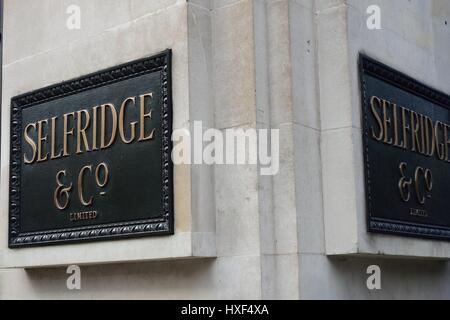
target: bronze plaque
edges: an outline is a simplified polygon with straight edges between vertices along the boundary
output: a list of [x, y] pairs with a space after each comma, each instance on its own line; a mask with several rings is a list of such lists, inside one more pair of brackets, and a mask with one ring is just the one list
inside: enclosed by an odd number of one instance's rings
[[173, 234], [173, 187], [171, 155], [172, 106], [171, 93], [171, 53], [169, 50], [158, 55], [125, 64], [12, 98], [11, 115], [11, 143], [9, 217], [9, 244], [11, 248], [24, 246], [52, 244], [90, 240], [113, 239], [123, 237], [169, 234]]
[[408, 76], [365, 56], [360, 56], [360, 72], [362, 99], [363, 133], [368, 231], [373, 232], [386, 233], [443, 240], [450, 240], [450, 208], [448, 203], [450, 188], [450, 96], [433, 89]]

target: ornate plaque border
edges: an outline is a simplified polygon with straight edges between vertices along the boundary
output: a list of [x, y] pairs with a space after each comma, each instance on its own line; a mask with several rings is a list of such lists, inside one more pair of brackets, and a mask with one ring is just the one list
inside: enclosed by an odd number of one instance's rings
[[367, 217], [367, 228], [368, 232], [390, 234], [439, 240], [450, 241], [450, 228], [436, 226], [383, 219], [373, 217], [372, 210], [371, 179], [371, 168], [370, 164], [371, 160], [368, 144], [369, 134], [367, 114], [368, 114], [368, 107], [366, 103], [366, 84], [364, 80], [364, 74], [370, 75], [417, 96], [450, 110], [450, 96], [431, 88], [407, 75], [400, 72], [361, 53], [359, 54], [359, 72], [364, 126], [363, 127], [363, 140], [364, 154], [365, 176], [365, 186]]
[[[13, 248], [40, 245], [78, 242], [82, 241], [105, 240], [140, 236], [174, 234], [173, 189], [173, 165], [171, 160], [172, 104], [171, 60], [171, 50], [169, 49], [156, 55], [127, 63], [64, 82], [15, 97], [11, 101], [10, 166], [9, 209], [9, 247]], [[66, 229], [26, 233], [21, 232], [20, 226], [21, 206], [21, 167], [22, 155], [21, 151], [22, 131], [22, 110], [39, 104], [61, 98], [77, 93], [158, 71], [161, 72], [162, 119], [162, 179], [163, 209], [162, 218], [88, 226]]]

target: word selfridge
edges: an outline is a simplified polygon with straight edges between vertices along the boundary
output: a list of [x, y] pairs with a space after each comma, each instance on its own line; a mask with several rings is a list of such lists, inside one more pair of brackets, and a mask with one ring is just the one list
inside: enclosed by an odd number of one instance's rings
[[[156, 129], [151, 127], [151, 122], [153, 110], [146, 105], [146, 101], [153, 98], [153, 92], [126, 98], [118, 109], [113, 103], [106, 103], [87, 109], [66, 113], [59, 117], [55, 116], [26, 124], [23, 133], [24, 139], [29, 147], [24, 154], [24, 164], [31, 164], [82, 153], [105, 149], [113, 145], [118, 137], [125, 144], [130, 144], [136, 142], [141, 142], [154, 139]], [[138, 114], [128, 115], [128, 108], [138, 108]], [[69, 139], [75, 139], [75, 145], [69, 143]]]
[[449, 134], [450, 132], [450, 125], [438, 120], [434, 120], [430, 117], [410, 109], [405, 106], [400, 106], [387, 100], [372, 96], [370, 100], [370, 108], [373, 116], [376, 121], [376, 125], [371, 127], [371, 134], [372, 138], [383, 143], [431, 157], [436, 157], [440, 160], [450, 162], [449, 150], [450, 144]]

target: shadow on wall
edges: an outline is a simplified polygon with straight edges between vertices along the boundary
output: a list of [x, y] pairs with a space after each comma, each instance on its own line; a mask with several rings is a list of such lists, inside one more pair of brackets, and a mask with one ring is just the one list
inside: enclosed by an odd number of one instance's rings
[[[220, 279], [215, 279], [214, 274], [215, 259], [201, 259], [197, 260], [184, 260], [121, 264], [113, 264], [81, 267], [81, 290], [69, 290], [66, 285], [67, 279], [72, 275], [66, 273], [66, 268], [16, 270], [26, 274], [28, 288], [17, 288], [17, 293], [22, 294], [26, 291], [30, 298], [49, 299], [53, 298], [62, 299], [159, 299], [214, 298], [211, 293], [219, 291], [216, 287], [220, 285]], [[12, 287], [10, 291], [16, 291]]]
[[[450, 266], [448, 262], [444, 261], [421, 261], [405, 259], [400, 260], [394, 259], [360, 258], [342, 258], [334, 257], [328, 259], [330, 265], [331, 273], [328, 278], [333, 282], [327, 286], [331, 293], [331, 298], [346, 299], [446, 299], [450, 298], [450, 289], [447, 284], [450, 282]], [[367, 274], [367, 268], [374, 265], [379, 266], [380, 270], [381, 286], [381, 290], [369, 290], [367, 286], [367, 280], [373, 273]], [[423, 288], [434, 288], [431, 290], [423, 290]]]

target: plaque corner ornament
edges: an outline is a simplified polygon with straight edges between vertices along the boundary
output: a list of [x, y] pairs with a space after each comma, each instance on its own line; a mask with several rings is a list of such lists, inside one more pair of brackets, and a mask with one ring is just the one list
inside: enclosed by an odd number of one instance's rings
[[[30, 92], [11, 98], [10, 160], [9, 199], [9, 230], [8, 245], [11, 249], [31, 246], [60, 244], [99, 240], [110, 240], [153, 235], [174, 235], [173, 173], [173, 164], [171, 158], [172, 142], [170, 137], [172, 130], [172, 95], [171, 62], [172, 52], [170, 48], [162, 52], [154, 55], [116, 66]], [[22, 185], [24, 154], [22, 150], [24, 130], [23, 113], [30, 108], [57, 101], [74, 95], [90, 92], [126, 81], [138, 81], [141, 77], [148, 76], [158, 72], [156, 86], [160, 99], [158, 104], [160, 119], [155, 130], [161, 133], [158, 141], [160, 145], [161, 163], [157, 173], [160, 177], [160, 205], [163, 211], [149, 217], [95, 224], [91, 224], [31, 231], [23, 231], [21, 227], [23, 202]]]

